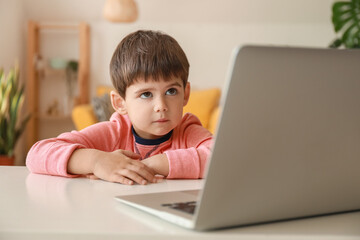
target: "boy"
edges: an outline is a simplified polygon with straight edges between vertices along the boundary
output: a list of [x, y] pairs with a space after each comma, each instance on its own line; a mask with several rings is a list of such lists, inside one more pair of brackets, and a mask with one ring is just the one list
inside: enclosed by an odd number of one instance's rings
[[124, 38], [116, 48], [110, 63], [110, 71], [112, 82], [116, 91], [110, 93], [112, 106], [116, 110], [109, 121], [96, 124], [81, 131], [61, 134], [57, 138], [47, 139], [37, 142], [30, 150], [27, 156], [26, 164], [30, 172], [71, 177], [86, 175], [108, 181], [131, 185], [135, 183], [144, 184], [157, 182], [156, 175], [162, 175], [168, 178], [202, 178], [212, 142], [212, 134], [205, 129], [194, 115], [188, 113], [183, 116], [183, 108], [187, 103], [190, 93], [190, 86], [188, 82], [189, 64], [185, 54], [175, 39], [163, 33], [151, 31], [137, 31]]

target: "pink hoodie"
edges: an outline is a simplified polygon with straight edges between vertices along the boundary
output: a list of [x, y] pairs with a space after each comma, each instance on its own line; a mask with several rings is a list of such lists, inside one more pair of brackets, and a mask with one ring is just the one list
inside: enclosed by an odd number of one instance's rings
[[163, 142], [152, 144], [141, 142], [136, 142], [128, 116], [123, 116], [115, 112], [110, 119], [110, 121], [98, 123], [80, 131], [75, 131], [64, 133], [55, 138], [42, 140], [34, 144], [27, 155], [26, 164], [29, 170], [34, 173], [54, 175], [69, 177], [74, 177], [77, 175], [71, 175], [67, 173], [67, 163], [74, 150], [81, 148], [91, 148], [109, 152], [119, 149], [134, 151], [141, 154], [142, 158], [146, 158], [161, 153], [165, 153], [169, 161], [169, 174], [166, 178], [191, 178], [195, 179], [204, 177], [204, 173], [207, 159], [210, 154], [212, 145], [212, 136], [210, 132], [203, 127], [197, 117], [189, 113], [185, 114], [181, 122], [173, 131], [169, 139]]

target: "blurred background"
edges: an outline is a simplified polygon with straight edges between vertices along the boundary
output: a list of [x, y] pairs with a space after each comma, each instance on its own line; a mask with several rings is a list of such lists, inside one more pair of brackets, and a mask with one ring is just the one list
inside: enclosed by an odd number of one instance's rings
[[[84, 22], [89, 26], [89, 47], [87, 51], [89, 60], [88, 75], [87, 79], [89, 99], [95, 96], [98, 85], [111, 85], [108, 69], [110, 59], [116, 46], [122, 38], [131, 32], [141, 29], [159, 30], [167, 33], [177, 39], [187, 55], [190, 63], [190, 72], [189, 79], [194, 89], [201, 89], [214, 87], [222, 89], [225, 80], [232, 51], [236, 46], [247, 44], [257, 44], [289, 46], [327, 47], [335, 36], [331, 20], [331, 12], [332, 0], [304, 0], [300, 1], [292, 0], [133, 0], [137, 8], [137, 16], [134, 22], [113, 22], [105, 19], [103, 12], [108, 0], [0, 0], [0, 67], [9, 70], [17, 60], [20, 66], [21, 81], [28, 85], [28, 66], [27, 51], [29, 44], [29, 20], [40, 24], [57, 25], [74, 25]], [[55, 59], [77, 59], [79, 50], [78, 35], [65, 30], [60, 34], [49, 30], [40, 33], [40, 47], [44, 61]], [[49, 82], [40, 84], [35, 87], [46, 86], [38, 95], [45, 112], [50, 111], [54, 100], [51, 97], [60, 91], [56, 84]], [[52, 125], [51, 130], [43, 130], [39, 138], [55, 136], [60, 132], [75, 129], [70, 119], [67, 124], [55, 122], [49, 118], [42, 122]], [[18, 166], [23, 164], [27, 149], [24, 139], [17, 145]], [[60, 98], [59, 103], [61, 112], [70, 112]]]

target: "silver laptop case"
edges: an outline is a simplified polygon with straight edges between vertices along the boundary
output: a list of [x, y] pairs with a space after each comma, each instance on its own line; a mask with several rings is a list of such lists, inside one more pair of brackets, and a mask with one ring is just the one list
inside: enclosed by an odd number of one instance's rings
[[195, 226], [199, 229], [206, 229], [263, 222], [314, 215], [348, 211], [360, 208], [360, 50], [312, 49], [248, 46], [238, 50], [232, 69], [231, 80], [228, 84], [222, 116], [218, 129], [212, 157]]

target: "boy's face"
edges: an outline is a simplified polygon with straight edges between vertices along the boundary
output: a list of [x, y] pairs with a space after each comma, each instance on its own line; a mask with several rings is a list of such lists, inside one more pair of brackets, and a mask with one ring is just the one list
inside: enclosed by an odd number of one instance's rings
[[162, 80], [158, 81], [154, 81], [150, 80], [146, 82], [140, 79], [126, 89], [126, 95], [125, 99], [121, 98], [116, 92], [114, 97], [112, 92], [112, 99], [113, 105], [116, 111], [121, 114], [128, 114], [129, 117], [137, 134], [141, 137], [147, 139], [153, 139], [158, 138], [166, 134], [176, 127], [182, 121], [183, 108], [188, 102], [190, 91], [190, 87], [189, 82], [185, 88], [181, 79], [174, 77], [167, 81]]

